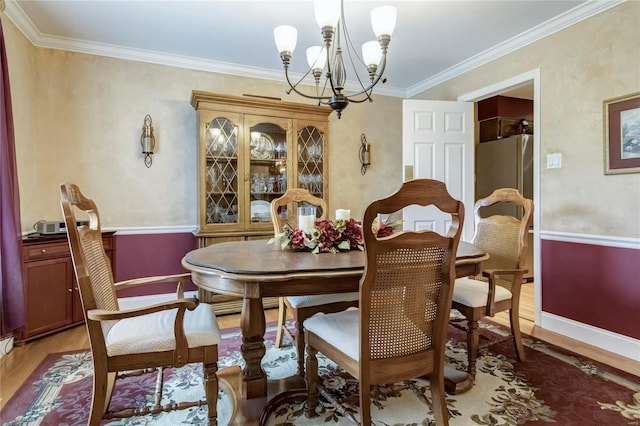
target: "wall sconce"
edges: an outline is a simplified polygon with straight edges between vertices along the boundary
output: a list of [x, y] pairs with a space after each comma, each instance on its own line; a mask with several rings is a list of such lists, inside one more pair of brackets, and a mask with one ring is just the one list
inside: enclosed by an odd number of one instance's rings
[[142, 153], [144, 156], [144, 162], [147, 168], [150, 168], [152, 164], [152, 156], [155, 146], [155, 138], [153, 134], [152, 120], [151, 116], [147, 114], [144, 119], [144, 125], [142, 131], [140, 142], [142, 149]]
[[364, 132], [361, 136], [361, 144], [359, 152], [359, 156], [361, 164], [361, 174], [363, 175], [366, 173], [367, 169], [370, 165], [370, 145], [367, 141]]

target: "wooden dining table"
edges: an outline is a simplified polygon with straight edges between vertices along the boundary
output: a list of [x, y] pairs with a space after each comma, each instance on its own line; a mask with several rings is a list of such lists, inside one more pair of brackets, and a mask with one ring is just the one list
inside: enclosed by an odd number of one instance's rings
[[[241, 353], [246, 363], [242, 379], [242, 395], [247, 399], [267, 397], [267, 377], [261, 366], [261, 361], [266, 352], [264, 341], [266, 324], [262, 301], [264, 297], [274, 297], [358, 291], [360, 279], [365, 269], [365, 252], [354, 250], [332, 254], [328, 253], [316, 254], [302, 251], [282, 250], [279, 243], [269, 244], [264, 240], [251, 240], [219, 243], [194, 250], [186, 254], [182, 260], [182, 266], [191, 272], [192, 280], [199, 288], [219, 294], [242, 297], [241, 326], [242, 338]], [[461, 277], [479, 273], [480, 263], [488, 258], [488, 254], [468, 243], [460, 242], [456, 258], [456, 276]], [[463, 372], [449, 371], [450, 380], [457, 384], [458, 390], [469, 385], [469, 377]]]

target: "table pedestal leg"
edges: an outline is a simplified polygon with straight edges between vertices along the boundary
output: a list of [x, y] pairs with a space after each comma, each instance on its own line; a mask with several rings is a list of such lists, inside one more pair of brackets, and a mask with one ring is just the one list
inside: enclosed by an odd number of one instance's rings
[[247, 399], [262, 397], [267, 396], [267, 376], [261, 366], [261, 361], [266, 351], [264, 343], [264, 336], [266, 328], [262, 299], [260, 298], [250, 298], [244, 297], [241, 315], [241, 323], [242, 339], [241, 352], [246, 364], [243, 374], [243, 396]]

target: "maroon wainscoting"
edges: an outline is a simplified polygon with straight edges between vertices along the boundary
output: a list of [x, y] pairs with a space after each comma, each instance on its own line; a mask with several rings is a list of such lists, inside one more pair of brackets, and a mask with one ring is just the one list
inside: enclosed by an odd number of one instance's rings
[[[149, 276], [177, 274], [186, 272], [181, 265], [181, 260], [186, 253], [197, 248], [197, 241], [192, 233], [164, 233], [158, 234], [114, 235], [115, 258], [114, 263], [114, 279], [118, 281]], [[160, 283], [152, 286], [143, 286], [118, 292], [119, 297], [137, 296], [151, 294], [172, 293], [176, 291], [175, 283]], [[184, 290], [196, 290], [195, 284], [190, 283]]]
[[547, 240], [541, 240], [542, 290], [542, 310], [563, 317], [640, 340], [640, 327], [638, 327], [638, 314], [640, 310], [640, 250]]

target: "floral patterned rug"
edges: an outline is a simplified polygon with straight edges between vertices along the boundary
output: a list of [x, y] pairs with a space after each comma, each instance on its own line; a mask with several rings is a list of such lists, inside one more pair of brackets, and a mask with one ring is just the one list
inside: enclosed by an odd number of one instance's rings
[[[537, 340], [526, 337], [524, 341], [527, 361], [523, 363], [516, 362], [512, 344], [508, 341], [494, 345], [479, 358], [476, 383], [470, 391], [460, 395], [449, 395], [447, 399], [451, 425], [533, 425], [551, 423], [562, 425], [640, 425], [640, 377], [622, 372]], [[42, 363], [0, 413], [1, 425], [86, 425], [91, 397], [91, 356], [89, 351], [63, 354], [52, 354]], [[375, 388], [372, 395], [372, 413], [375, 425], [431, 425], [429, 381], [418, 379]], [[283, 404], [268, 421], [268, 425], [298, 425], [353, 424], [329, 403], [322, 400], [318, 409], [319, 417], [308, 419], [302, 413], [303, 403]], [[323, 357], [319, 357], [320, 371], [324, 384], [350, 412], [358, 414], [358, 383]], [[166, 371], [165, 398], [178, 400], [203, 398], [200, 366], [189, 365], [182, 368]], [[102, 425], [197, 425], [206, 423], [206, 407], [106, 422]], [[274, 325], [269, 323], [266, 337], [267, 353], [262, 365], [271, 379], [292, 376], [296, 367], [296, 353], [291, 345], [278, 349], [273, 347]], [[155, 374], [127, 379], [116, 384], [111, 408], [130, 404], [132, 400], [144, 405], [151, 400], [155, 381]], [[220, 345], [220, 367], [241, 364], [242, 360], [239, 354], [240, 334], [238, 329], [223, 330], [223, 340]], [[452, 328], [447, 353], [449, 363], [462, 370], [467, 362], [463, 333]], [[225, 392], [219, 394], [219, 425], [227, 425], [231, 412], [231, 403]], [[490, 336], [505, 334], [504, 328], [487, 321], [481, 324], [484, 333]]]

